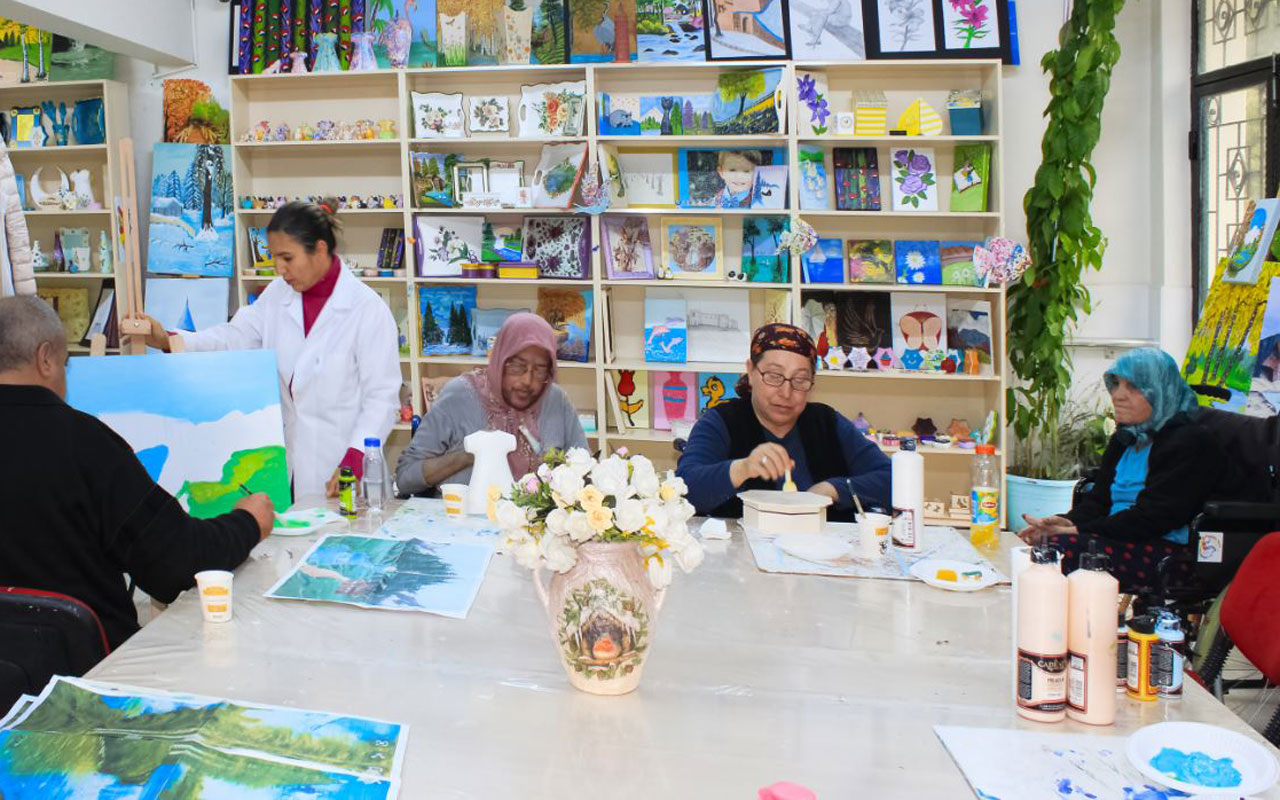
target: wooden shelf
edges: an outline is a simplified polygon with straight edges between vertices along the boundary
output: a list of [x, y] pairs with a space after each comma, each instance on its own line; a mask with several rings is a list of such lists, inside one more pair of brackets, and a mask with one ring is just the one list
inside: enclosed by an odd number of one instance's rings
[[37, 148], [27, 147], [15, 147], [8, 150], [9, 156], [42, 155], [52, 156], [69, 154], [101, 154], [105, 156], [107, 152], [107, 144], [95, 144], [55, 146], [45, 146]]
[[785, 133], [768, 135], [728, 135], [716, 136], [694, 135], [667, 135], [663, 136], [629, 135], [596, 135], [595, 140], [601, 142], [624, 144], [632, 144], [643, 147], [664, 146], [676, 147], [691, 146], [733, 146], [741, 144], [767, 144], [775, 146], [785, 146], [789, 140]]
[[359, 150], [364, 148], [371, 149], [399, 149], [402, 139], [389, 139], [357, 140], [300, 140], [249, 142], [234, 142], [233, 147], [250, 151], [262, 149], [342, 149]]
[[793, 211], [786, 209], [698, 208], [683, 208], [679, 207], [671, 208], [634, 207], [630, 208], [607, 208], [603, 213], [613, 215], [644, 215], [661, 216], [676, 215], [705, 216], [792, 216]]
[[696, 288], [712, 288], [721, 289], [726, 288], [748, 290], [793, 289], [793, 283], [774, 283], [719, 280], [675, 280], [603, 279], [599, 282], [604, 286], [616, 288], [621, 287], [635, 287], [639, 288], [650, 287]]
[[810, 144], [837, 145], [848, 144], [854, 146], [910, 144], [937, 145], [982, 142], [995, 142], [999, 140], [999, 136], [989, 135], [955, 136], [951, 135], [927, 136], [850, 136], [830, 134], [816, 137], [797, 137], [799, 144]]
[[459, 145], [482, 145], [491, 146], [495, 144], [510, 145], [535, 145], [559, 143], [586, 143], [589, 137], [585, 134], [575, 137], [562, 136], [538, 137], [502, 136], [498, 135], [488, 136], [447, 137], [431, 138], [412, 138], [407, 140], [411, 146], [428, 146], [438, 148], [446, 148]]
[[[338, 209], [336, 213], [339, 220], [354, 215], [379, 214], [403, 214], [406, 209], [402, 208], [367, 208], [363, 209], [353, 208], [351, 209]], [[278, 209], [241, 209], [236, 210], [237, 216], [273, 216]]]
[[[433, 364], [451, 366], [488, 366], [488, 357], [464, 356], [451, 356], [417, 355], [415, 360], [423, 364]], [[594, 369], [596, 365], [592, 362], [582, 362], [557, 360], [557, 369]]]
[[71, 211], [61, 210], [43, 210], [38, 210], [22, 211], [23, 215], [29, 217], [66, 217], [89, 216], [110, 216], [113, 212], [109, 209], [83, 209]]
[[743, 362], [683, 362], [679, 363], [665, 362], [653, 362], [630, 360], [618, 360], [604, 365], [604, 369], [611, 371], [625, 370], [646, 371], [711, 372], [720, 372], [737, 373], [743, 370]]
[[561, 215], [584, 215], [588, 213], [577, 209], [549, 208], [518, 208], [484, 209], [453, 207], [433, 207], [429, 208], [416, 208], [410, 209], [410, 213], [417, 215], [454, 215], [463, 214], [500, 216], [501, 215], [554, 216]]
[[33, 274], [37, 281], [52, 280], [74, 280], [78, 281], [93, 280], [114, 280], [115, 276], [114, 272], [107, 273], [97, 272], [76, 272], [76, 273], [53, 271], [38, 271]]
[[844, 284], [804, 283], [799, 287], [802, 292], [818, 291], [881, 292], [906, 292], [972, 294], [990, 294], [999, 295], [1003, 291], [1001, 287], [985, 287], [950, 285], [929, 285], [886, 283], [860, 283]]
[[973, 375], [957, 373], [953, 374], [932, 371], [891, 370], [848, 371], [820, 370], [816, 373], [818, 378], [861, 380], [898, 380], [976, 382], [1001, 382], [1001, 375]]
[[412, 280], [417, 284], [460, 285], [536, 285], [592, 287], [592, 279], [553, 279], [549, 278], [521, 279], [505, 279], [499, 278], [477, 279], [454, 277], [416, 277]]
[[958, 220], [969, 219], [1000, 220], [1003, 216], [998, 212], [960, 212], [938, 211], [894, 211], [890, 210], [872, 211], [810, 210], [800, 210], [795, 212], [800, 217], [842, 218], [912, 219], [954, 219]]

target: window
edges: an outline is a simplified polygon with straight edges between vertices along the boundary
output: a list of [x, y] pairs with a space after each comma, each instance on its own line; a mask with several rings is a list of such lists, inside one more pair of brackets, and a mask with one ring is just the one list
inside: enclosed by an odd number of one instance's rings
[[1254, 198], [1275, 196], [1280, 175], [1280, 118], [1277, 114], [1278, 59], [1275, 53], [1280, 50], [1280, 0], [1194, 0], [1190, 157], [1192, 161], [1192, 221], [1194, 317], [1198, 314], [1218, 259], [1226, 255], [1246, 204]]

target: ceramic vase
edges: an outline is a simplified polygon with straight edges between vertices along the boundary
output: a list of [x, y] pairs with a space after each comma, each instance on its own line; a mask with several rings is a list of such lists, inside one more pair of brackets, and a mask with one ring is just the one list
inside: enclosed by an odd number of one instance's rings
[[370, 32], [351, 33], [352, 53], [349, 64], [349, 71], [370, 71], [378, 69], [377, 62], [373, 50], [374, 33]]
[[386, 27], [382, 35], [382, 39], [391, 67], [396, 68], [402, 68], [408, 65], [413, 38], [413, 30], [411, 22], [397, 11], [393, 19]]
[[83, 145], [104, 143], [106, 138], [105, 131], [105, 119], [104, 106], [102, 98], [91, 98], [76, 102], [72, 110], [71, 119], [72, 133], [77, 143]]
[[304, 74], [308, 72], [307, 63], [308, 53], [304, 50], [291, 52], [289, 55], [291, 61], [290, 74]]
[[454, 15], [439, 14], [439, 55], [442, 66], [467, 66], [467, 17], [466, 12]]
[[330, 32], [317, 34], [317, 50], [314, 65], [312, 72], [341, 72], [342, 68], [337, 52], [337, 34]]
[[544, 587], [540, 572], [535, 572], [535, 583], [549, 618], [552, 638], [570, 683], [579, 690], [596, 695], [619, 695], [631, 692], [638, 686], [649, 650], [658, 613], [665, 593], [655, 591], [643, 566], [638, 546], [635, 542], [612, 543], [588, 542], [577, 547], [578, 561], [569, 571], [553, 574], [548, 587]]
[[503, 5], [503, 21], [504, 41], [503, 64], [529, 64], [531, 55], [532, 8], [527, 6], [520, 10], [515, 10], [511, 6]]

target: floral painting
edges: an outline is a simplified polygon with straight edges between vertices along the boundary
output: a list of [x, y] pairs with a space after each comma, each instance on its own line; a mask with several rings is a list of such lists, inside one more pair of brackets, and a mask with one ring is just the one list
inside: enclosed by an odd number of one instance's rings
[[853, 61], [862, 60], [866, 57], [861, 0], [789, 0], [792, 59], [799, 61]]
[[969, 49], [998, 46], [997, 13], [994, 0], [945, 0], [942, 4], [944, 32], [944, 49]]
[[[817, 136], [825, 135], [829, 129], [827, 123], [832, 114], [827, 97], [827, 81], [825, 75], [819, 73], [797, 72], [798, 99], [802, 106], [800, 119], [803, 133], [807, 128], [808, 135]], [[847, 4], [848, 0], [840, 0]]]
[[818, 146], [800, 146], [798, 154], [800, 169], [800, 209], [805, 210], [825, 210], [830, 208], [827, 185], [824, 150]]
[[880, 48], [882, 53], [932, 52], [936, 50], [934, 35], [934, 14], [932, 0], [877, 0]]
[[938, 211], [934, 150], [926, 148], [916, 149], [897, 149], [892, 154], [893, 186], [892, 198], [894, 210]]
[[419, 277], [461, 277], [461, 264], [479, 261], [482, 248], [483, 222], [480, 217], [460, 216], [418, 215], [415, 219], [416, 236], [415, 249]]
[[584, 130], [583, 123], [586, 101], [585, 81], [542, 84], [522, 87], [519, 111], [519, 135], [532, 137], [547, 136], [581, 136]]
[[411, 92], [416, 138], [460, 138], [464, 137], [462, 102], [463, 94], [423, 93]]
[[580, 216], [554, 216], [550, 217], [529, 217], [525, 219], [522, 239], [524, 258], [538, 264], [540, 278], [584, 279], [590, 276], [590, 231], [587, 218]]
[[581, 178], [586, 156], [586, 143], [579, 144], [544, 145], [533, 178], [533, 206], [543, 208], [569, 208], [576, 188]]
[[605, 247], [605, 259], [608, 278], [612, 280], [629, 279], [653, 279], [655, 275], [652, 254], [652, 250], [647, 219], [642, 216], [604, 216], [601, 221]]
[[468, 125], [471, 133], [504, 132], [509, 131], [509, 109], [507, 97], [489, 96], [474, 96], [468, 98]]
[[896, 241], [894, 245], [896, 279], [898, 283], [917, 285], [937, 285], [942, 283], [940, 252], [939, 241]]

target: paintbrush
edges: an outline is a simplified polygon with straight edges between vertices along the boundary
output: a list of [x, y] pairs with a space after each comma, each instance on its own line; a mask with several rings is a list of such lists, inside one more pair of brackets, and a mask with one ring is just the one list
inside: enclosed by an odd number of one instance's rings
[[852, 497], [858, 513], [858, 518], [865, 517], [865, 512], [862, 506], [859, 498], [857, 494], [853, 494]]
[[240, 490], [244, 496], [251, 496], [252, 492], [242, 483], [238, 485]]
[[785, 481], [782, 488], [782, 491], [787, 492], [797, 492], [797, 487], [792, 478], [790, 468], [786, 468]]

